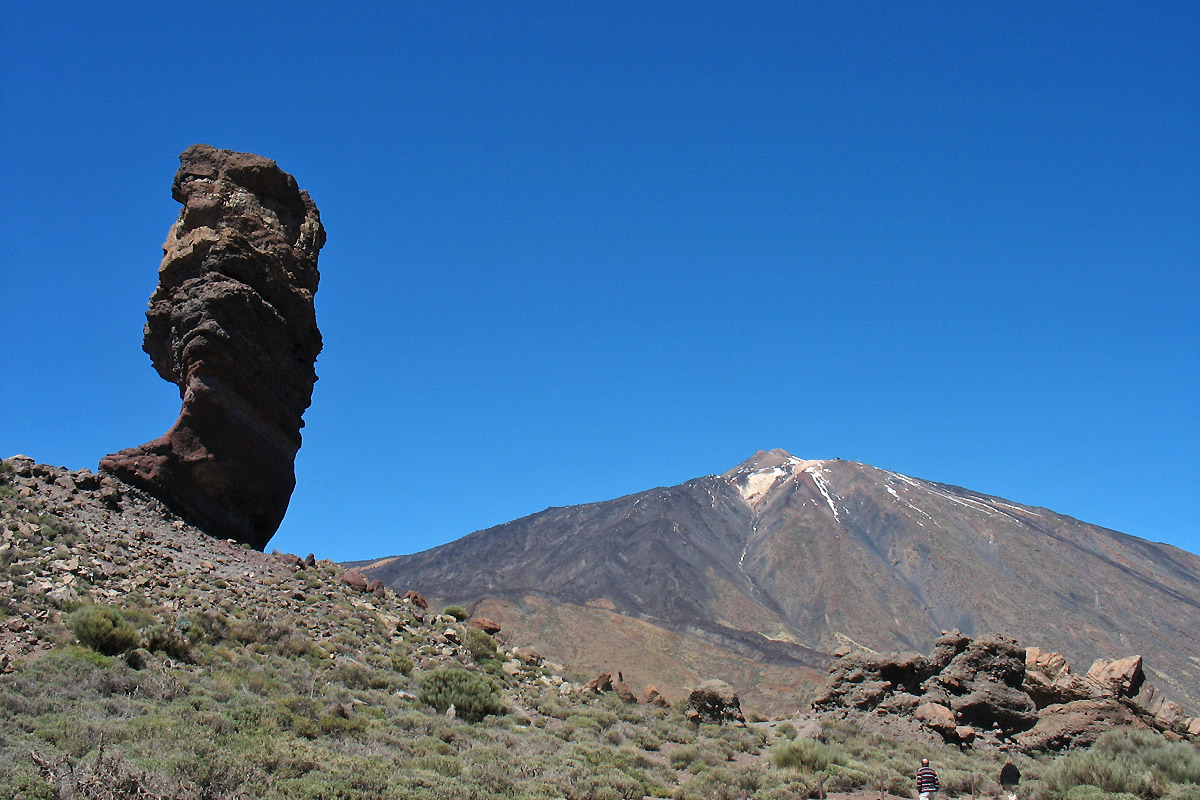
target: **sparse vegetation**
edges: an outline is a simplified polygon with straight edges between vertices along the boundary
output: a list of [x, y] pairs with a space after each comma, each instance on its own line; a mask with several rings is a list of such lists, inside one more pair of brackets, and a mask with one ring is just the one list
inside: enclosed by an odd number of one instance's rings
[[1191, 796], [1200, 797], [1200, 748], [1184, 742], [1169, 742], [1156, 733], [1132, 730], [1114, 730], [1103, 734], [1088, 751], [1068, 754], [1051, 764], [1042, 775], [1041, 784], [1034, 796], [1035, 800], [1081, 800], [1094, 797], [1130, 796], [1150, 800]]
[[[333, 565], [260, 567], [195, 569], [200, 558], [146, 539], [114, 537], [98, 543], [69, 519], [61, 519], [30, 498], [0, 496], [0, 581], [13, 586], [0, 594], [0, 620], [19, 620], [41, 650], [16, 661], [0, 679], [0, 797], [219, 800], [305, 798], [440, 800], [507, 798], [598, 800], [651, 797], [681, 800], [791, 800], [814, 796], [819, 780], [826, 791], [879, 791], [911, 797], [913, 772], [922, 755], [934, 759], [947, 795], [996, 797], [1000, 758], [872, 734], [850, 719], [811, 724], [694, 725], [677, 709], [623, 703], [618, 697], [560, 689], [543, 669], [518, 665], [507, 642], [465, 625], [424, 623], [394, 596], [382, 600], [345, 590]], [[1037, 760], [1021, 758], [1023, 799], [1062, 800], [1120, 797], [1142, 800], [1200, 800], [1200, 755], [1195, 746], [1129, 730], [1108, 734], [1090, 751]], [[71, 586], [78, 598], [56, 604], [47, 599], [48, 563], [81, 560]], [[238, 551], [231, 559], [272, 558]]]
[[443, 615], [451, 617], [460, 622], [464, 621], [469, 617], [469, 613], [461, 606], [457, 605], [447, 605], [443, 611]]

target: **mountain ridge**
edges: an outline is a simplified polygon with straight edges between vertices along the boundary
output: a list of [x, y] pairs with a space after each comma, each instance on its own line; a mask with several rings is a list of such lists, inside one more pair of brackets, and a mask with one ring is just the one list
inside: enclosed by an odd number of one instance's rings
[[800, 459], [783, 450], [760, 451], [728, 471], [600, 502], [547, 509], [420, 553], [359, 562], [364, 573], [391, 585], [470, 605], [491, 600], [509, 602], [518, 628], [522, 598], [537, 595], [584, 609], [604, 607], [756, 662], [820, 671], [832, 653], [843, 646], [883, 651], [920, 650], [944, 630], [959, 629], [972, 635], [997, 631], [1048, 644], [1083, 664], [1107, 652], [1141, 651], [1167, 690], [1190, 708], [1200, 703], [1200, 638], [1189, 630], [1200, 609], [1200, 558], [1183, 550], [1092, 525], [1056, 512], [851, 461]]

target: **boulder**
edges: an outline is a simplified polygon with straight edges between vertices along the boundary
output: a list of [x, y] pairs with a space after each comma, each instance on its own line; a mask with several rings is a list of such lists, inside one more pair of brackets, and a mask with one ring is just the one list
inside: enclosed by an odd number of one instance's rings
[[1125, 705], [1113, 698], [1075, 700], [1065, 704], [1050, 706], [1039, 711], [1037, 722], [1032, 728], [1013, 737], [1014, 741], [1025, 751], [1054, 751], [1091, 745], [1103, 732], [1117, 727], [1144, 728], [1149, 727]]
[[945, 736], [953, 733], [957, 724], [954, 712], [946, 706], [938, 703], [926, 702], [918, 705], [913, 714], [914, 718], [928, 728]]
[[814, 708], [850, 707], [866, 710], [874, 709], [893, 691], [915, 692], [930, 673], [929, 660], [917, 653], [886, 654], [855, 652], [836, 660], [831, 664], [829, 677], [825, 691], [813, 702]]
[[369, 583], [366, 577], [360, 571], [349, 569], [342, 574], [342, 582], [351, 588], [357, 591], [363, 592], [367, 591]]
[[513, 648], [512, 653], [514, 657], [532, 666], [539, 666], [543, 664], [543, 658], [538, 652], [531, 648], [522, 646]]
[[477, 628], [490, 635], [493, 635], [501, 631], [501, 626], [499, 622], [485, 617], [475, 617], [469, 624], [473, 627]]
[[963, 724], [986, 728], [996, 725], [1007, 731], [1024, 730], [1036, 723], [1036, 705], [1021, 688], [1025, 675], [1026, 652], [1015, 639], [994, 633], [971, 642], [939, 673], [931, 677], [923, 687], [928, 697], [948, 698], [950, 707]]
[[587, 682], [585, 689], [596, 692], [603, 692], [611, 690], [613, 682], [611, 674], [606, 673], [602, 673], [595, 678]]
[[404, 595], [403, 599], [408, 600], [414, 605], [421, 609], [428, 609], [428, 602], [424, 597], [415, 591], [409, 589]]
[[695, 722], [744, 725], [745, 723], [739, 700], [731, 685], [720, 679], [711, 679], [703, 682], [689, 693], [684, 716]]
[[1039, 709], [1052, 705], [1059, 705], [1076, 700], [1089, 699], [1096, 694], [1094, 685], [1082, 677], [1073, 673], [1062, 655], [1054, 652], [1045, 651], [1037, 647], [1027, 647], [1026, 652], [1026, 666], [1023, 688]]
[[263, 548], [280, 525], [295, 485], [294, 460], [301, 443], [302, 414], [309, 407], [315, 378], [314, 362], [322, 347], [313, 301], [319, 278], [316, 258], [326, 239], [315, 204], [273, 160], [196, 144], [182, 154], [171, 194], [184, 208], [166, 238], [158, 285], [150, 299], [143, 346], [160, 376], [178, 385], [182, 404], [179, 417], [164, 435], [142, 445], [104, 456], [99, 469], [158, 498], [185, 519], [211, 535]]
[[642, 703], [649, 705], [660, 707], [669, 707], [669, 702], [654, 686], [647, 686], [643, 694]]
[[1086, 677], [1088, 681], [1098, 686], [1107, 693], [1120, 697], [1133, 697], [1138, 694], [1145, 679], [1140, 654], [1111, 661], [1104, 659], [1097, 659], [1089, 669]]
[[618, 681], [613, 683], [613, 691], [617, 694], [618, 698], [627, 704], [638, 704], [638, 698], [626, 683]]
[[933, 651], [929, 658], [930, 675], [942, 670], [971, 643], [971, 638], [956, 630], [952, 632], [944, 633], [935, 640]]

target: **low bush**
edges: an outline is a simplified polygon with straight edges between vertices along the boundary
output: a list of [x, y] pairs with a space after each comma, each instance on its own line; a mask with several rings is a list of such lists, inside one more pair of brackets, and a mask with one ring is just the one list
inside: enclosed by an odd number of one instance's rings
[[140, 637], [134, 627], [124, 618], [119, 610], [110, 606], [90, 605], [79, 609], [68, 616], [67, 624], [80, 643], [104, 655], [115, 656], [140, 646]]
[[497, 647], [495, 639], [490, 635], [476, 628], [467, 628], [464, 644], [476, 662], [481, 662], [487, 659], [494, 659], [497, 654]]
[[492, 681], [485, 677], [458, 667], [447, 667], [425, 674], [418, 679], [418, 699], [442, 712], [447, 711], [452, 704], [455, 708], [457, 716], [468, 721], [477, 722], [490, 715], [498, 715], [504, 713], [504, 706], [498, 689]]
[[773, 766], [782, 769], [793, 769], [814, 772], [826, 770], [832, 765], [845, 765], [849, 760], [844, 750], [837, 745], [810, 739], [801, 738], [776, 744], [771, 750], [769, 759]]
[[468, 612], [462, 607], [458, 605], [447, 605], [443, 611], [443, 615], [452, 617], [460, 622], [466, 620], [469, 616]]
[[1068, 754], [1054, 762], [1043, 774], [1034, 800], [1087, 800], [1094, 796], [1130, 795], [1149, 800], [1171, 796], [1179, 789], [1200, 784], [1200, 748], [1185, 742], [1171, 742], [1151, 731], [1113, 730], [1102, 735], [1090, 750]]

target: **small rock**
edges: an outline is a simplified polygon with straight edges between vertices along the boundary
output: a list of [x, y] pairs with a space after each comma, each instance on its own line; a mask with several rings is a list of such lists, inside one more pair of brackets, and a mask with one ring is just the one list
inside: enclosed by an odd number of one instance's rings
[[536, 651], [528, 647], [521, 646], [513, 648], [513, 656], [528, 664], [539, 667], [543, 662], [542, 657]]

